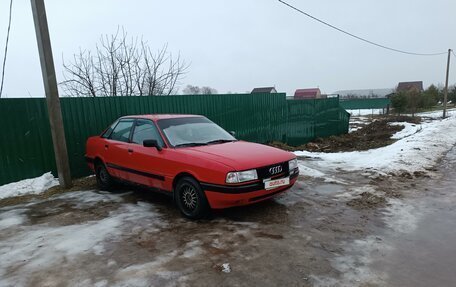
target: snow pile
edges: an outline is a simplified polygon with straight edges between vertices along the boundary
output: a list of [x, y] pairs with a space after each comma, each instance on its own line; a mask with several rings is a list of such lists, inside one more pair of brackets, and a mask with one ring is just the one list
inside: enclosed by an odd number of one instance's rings
[[311, 163], [319, 169], [336, 171], [341, 170], [351, 171], [360, 170], [369, 170], [374, 173], [385, 174], [402, 170], [411, 172], [420, 171], [433, 166], [438, 159], [446, 152], [453, 147], [456, 142], [456, 111], [450, 113], [451, 117], [441, 120], [435, 120], [421, 124], [421, 130], [414, 130], [411, 125], [402, 133], [394, 135], [401, 139], [390, 145], [381, 148], [364, 151], [347, 152], [337, 153], [316, 153], [305, 151], [300, 151], [294, 153], [298, 156], [303, 156], [317, 159]]
[[17, 196], [32, 194], [39, 194], [45, 191], [50, 188], [59, 184], [58, 180], [49, 172], [37, 178], [27, 179], [20, 181], [0, 186], [0, 199]]

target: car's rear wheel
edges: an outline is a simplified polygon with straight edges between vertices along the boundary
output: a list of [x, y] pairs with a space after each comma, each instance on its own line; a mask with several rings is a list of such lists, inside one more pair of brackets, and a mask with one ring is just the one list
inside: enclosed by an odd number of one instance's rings
[[114, 182], [113, 178], [111, 177], [104, 164], [102, 163], [98, 163], [95, 168], [96, 173], [96, 177], [97, 183], [100, 189], [109, 191], [112, 189]]
[[176, 203], [182, 214], [186, 217], [192, 219], [200, 219], [205, 217], [209, 214], [210, 208], [206, 197], [203, 191], [198, 182], [194, 179], [190, 177], [182, 177], [178, 182], [176, 186], [175, 193], [175, 197]]

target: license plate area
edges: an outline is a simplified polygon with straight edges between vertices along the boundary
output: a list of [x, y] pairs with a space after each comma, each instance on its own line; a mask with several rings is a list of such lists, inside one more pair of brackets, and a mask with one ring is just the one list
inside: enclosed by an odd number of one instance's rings
[[268, 179], [264, 180], [265, 189], [267, 190], [271, 190], [280, 187], [285, 186], [290, 184], [290, 180], [289, 177], [285, 177], [287, 178], [273, 179], [275, 180]]

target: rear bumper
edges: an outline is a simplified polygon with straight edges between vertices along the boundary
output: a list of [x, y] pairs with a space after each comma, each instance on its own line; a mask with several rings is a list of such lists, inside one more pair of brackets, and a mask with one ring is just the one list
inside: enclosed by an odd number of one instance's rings
[[265, 191], [263, 183], [259, 183], [235, 187], [231, 186], [224, 186], [202, 183], [201, 185], [204, 190], [210, 206], [213, 209], [221, 209], [230, 207], [247, 205], [259, 202], [273, 197], [291, 188], [297, 180], [298, 174], [295, 174], [290, 177], [290, 184], [288, 185]]

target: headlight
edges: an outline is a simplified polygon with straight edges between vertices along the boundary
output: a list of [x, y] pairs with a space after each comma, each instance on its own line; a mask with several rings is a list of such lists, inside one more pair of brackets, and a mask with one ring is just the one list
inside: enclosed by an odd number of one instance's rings
[[291, 160], [288, 162], [289, 166], [289, 170], [291, 173], [294, 169], [298, 168], [298, 162], [296, 158], [292, 160]]
[[257, 173], [255, 169], [246, 171], [238, 172], [229, 172], [226, 177], [226, 183], [237, 183], [249, 181], [258, 179], [258, 177]]

